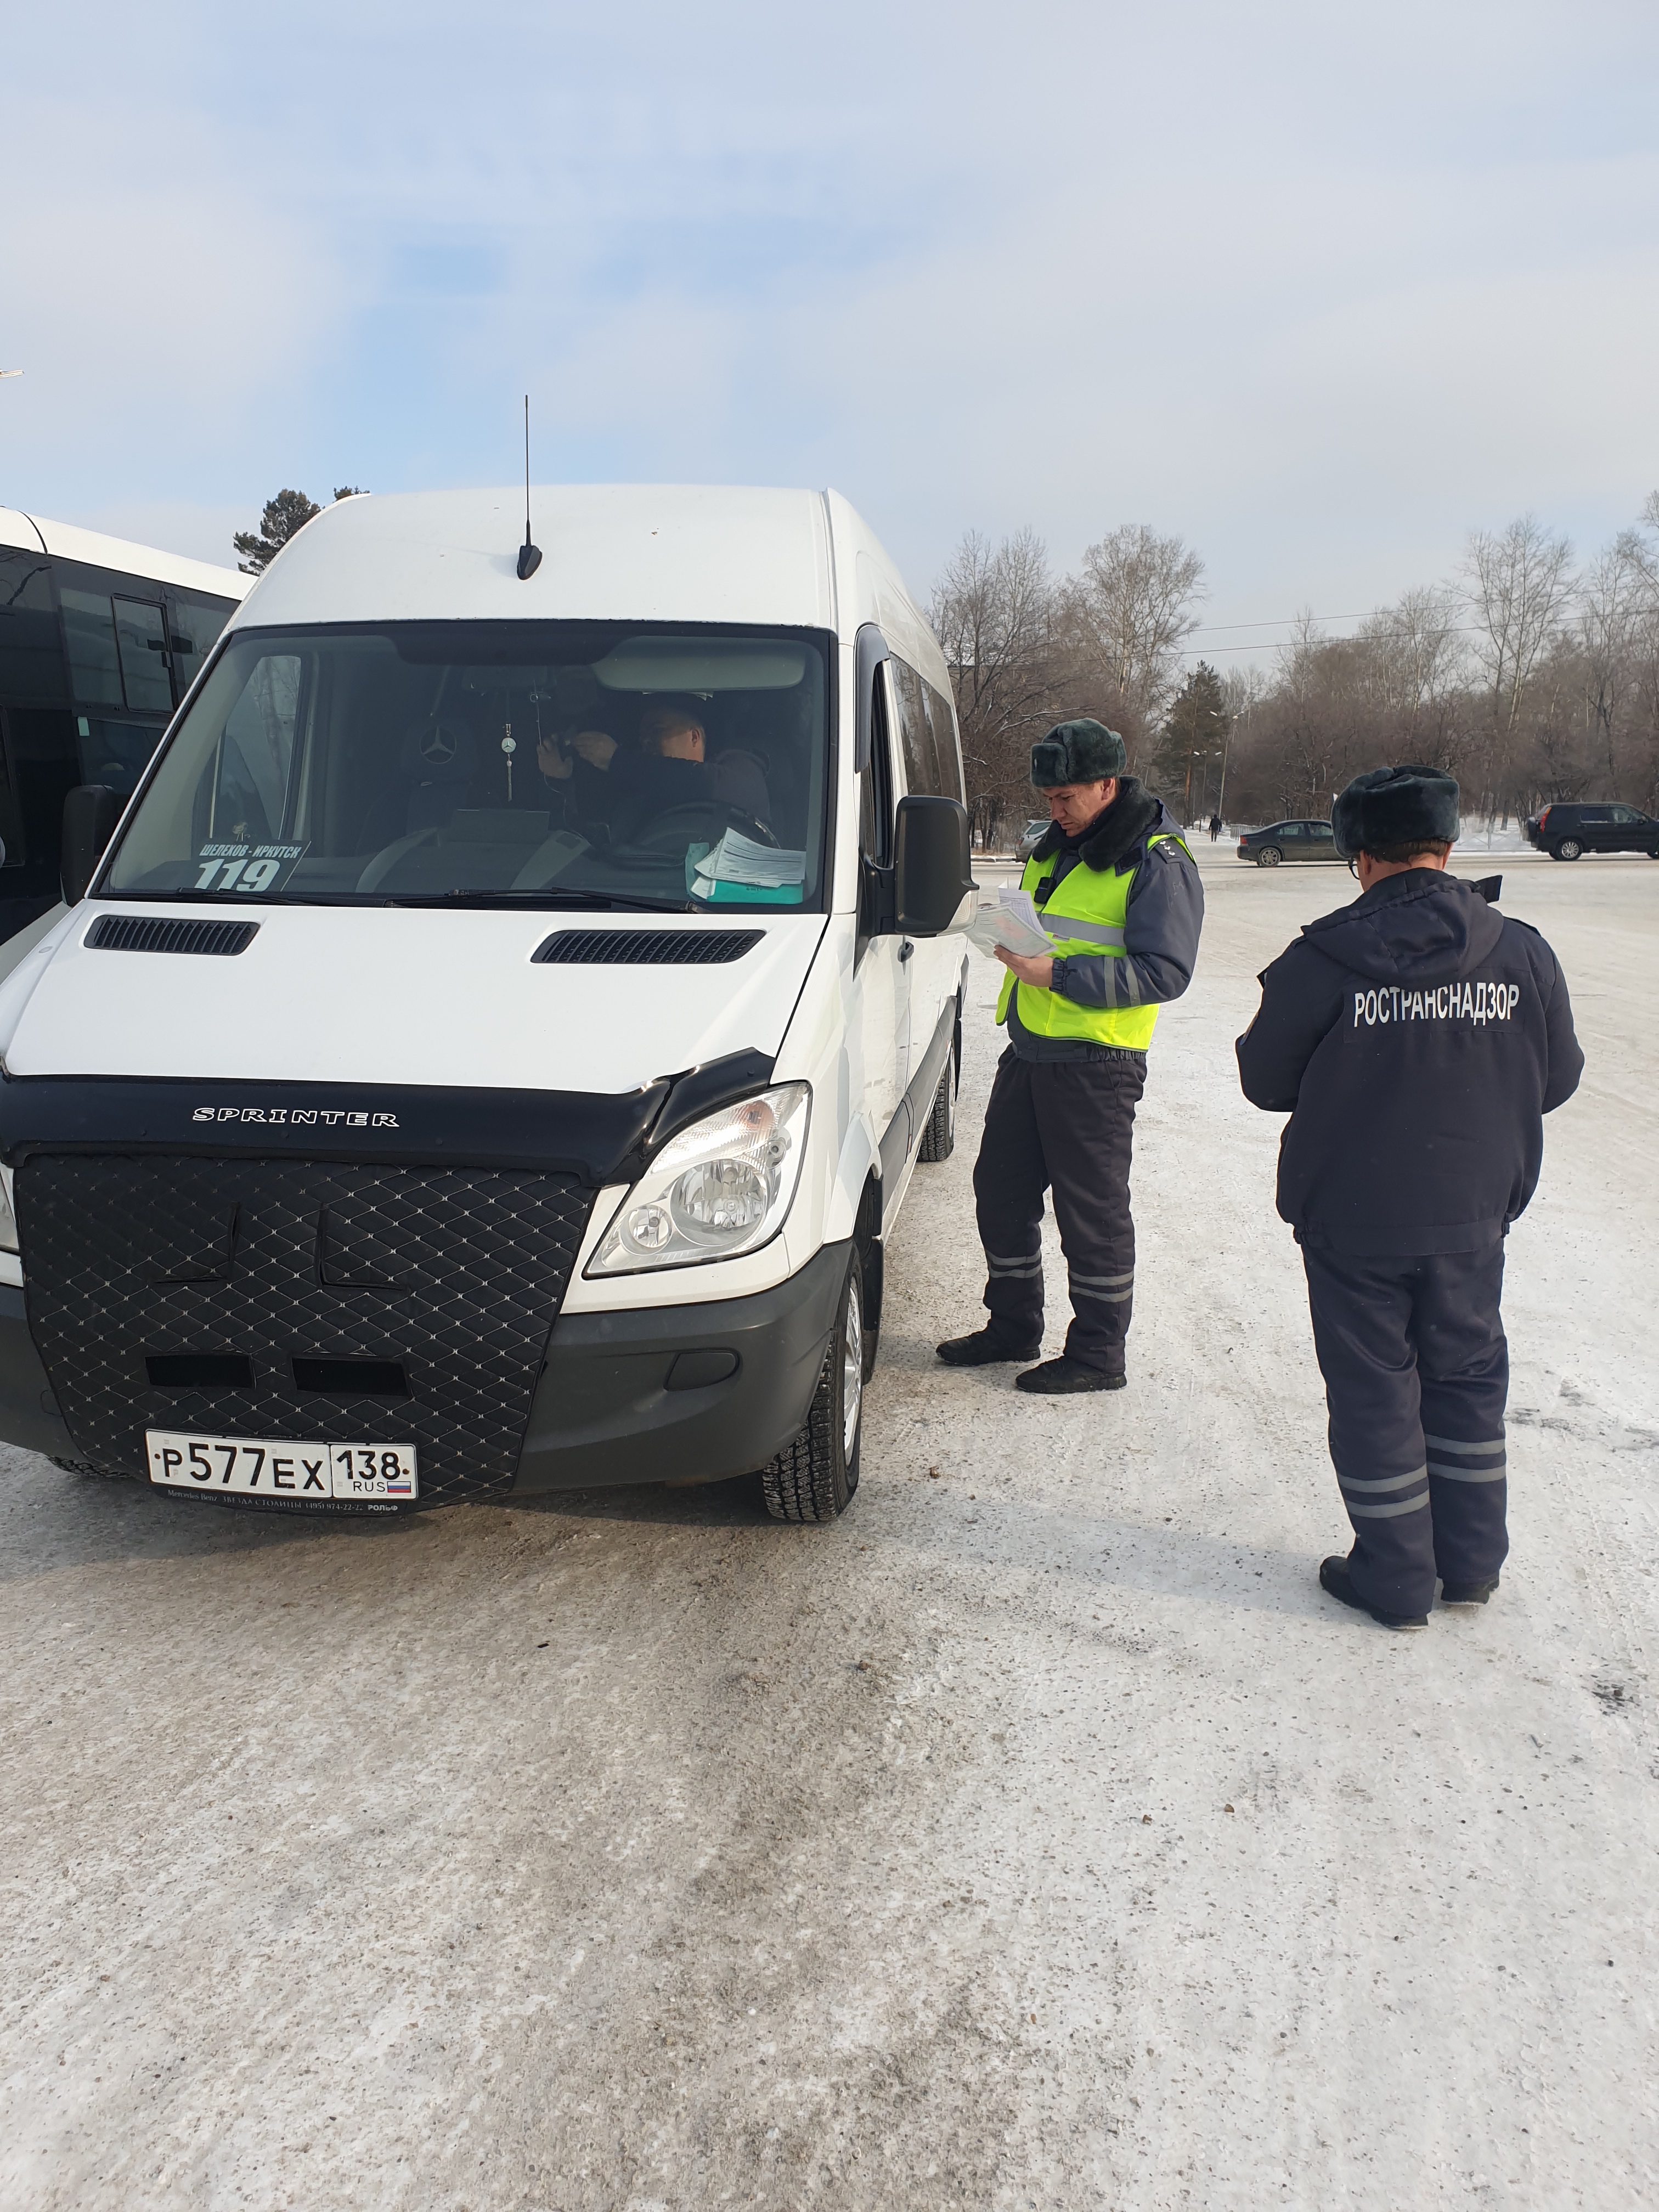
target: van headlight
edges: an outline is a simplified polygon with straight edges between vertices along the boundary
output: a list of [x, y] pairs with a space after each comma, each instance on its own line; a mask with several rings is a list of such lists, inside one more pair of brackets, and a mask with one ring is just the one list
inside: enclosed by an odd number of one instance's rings
[[588, 1278], [722, 1259], [750, 1252], [770, 1241], [783, 1224], [799, 1180], [810, 1112], [810, 1085], [790, 1083], [717, 1110], [673, 1137], [630, 1192], [583, 1273]]

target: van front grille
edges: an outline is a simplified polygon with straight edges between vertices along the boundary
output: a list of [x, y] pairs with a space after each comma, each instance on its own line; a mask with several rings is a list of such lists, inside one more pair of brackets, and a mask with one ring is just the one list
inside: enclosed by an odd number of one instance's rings
[[[111, 1473], [145, 1475], [144, 1428], [325, 1442], [415, 1443], [422, 1501], [438, 1504], [501, 1494], [512, 1486], [536, 1382], [592, 1200], [575, 1176], [532, 1171], [339, 1165], [302, 1160], [35, 1154], [20, 1164], [14, 1180], [29, 1324], [79, 1456]], [[216, 1256], [217, 1273], [204, 1278], [191, 1260], [205, 1249]], [[394, 1373], [408, 1395], [390, 1395]]]

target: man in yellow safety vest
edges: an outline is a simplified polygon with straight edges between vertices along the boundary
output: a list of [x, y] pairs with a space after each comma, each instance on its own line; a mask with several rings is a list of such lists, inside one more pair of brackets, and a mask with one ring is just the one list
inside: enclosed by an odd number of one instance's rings
[[1051, 1188], [1074, 1312], [1063, 1353], [1015, 1377], [1018, 1388], [1047, 1394], [1120, 1389], [1127, 1382], [1125, 1344], [1133, 1305], [1134, 1244], [1128, 1185], [1133, 1118], [1158, 1006], [1182, 995], [1194, 972], [1204, 910], [1197, 867], [1164, 805], [1129, 775], [1122, 738], [1094, 720], [1062, 722], [1032, 750], [1031, 781], [1047, 797], [1051, 819], [1022, 877], [1055, 947], [1053, 955], [1027, 957], [998, 949], [1007, 974], [996, 1009], [1011, 1037], [994, 1078], [975, 1178], [978, 1230], [987, 1255], [986, 1328], [938, 1346], [939, 1359], [957, 1367], [1036, 1360], [1041, 1350], [1044, 1302], [1040, 1233], [1046, 1192]]

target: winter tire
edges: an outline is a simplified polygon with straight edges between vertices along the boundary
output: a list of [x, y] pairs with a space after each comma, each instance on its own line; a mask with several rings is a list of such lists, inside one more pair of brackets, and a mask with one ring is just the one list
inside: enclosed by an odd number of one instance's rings
[[954, 1042], [947, 1054], [946, 1060], [921, 1137], [917, 1157], [920, 1163], [933, 1164], [948, 1159], [953, 1152], [955, 1138], [955, 1048]]
[[855, 1254], [848, 1268], [840, 1311], [804, 1428], [762, 1473], [761, 1484], [767, 1510], [775, 1519], [795, 1523], [830, 1522], [844, 1511], [858, 1486], [863, 1389], [863, 1308], [860, 1264]]
[[1565, 861], [1575, 861], [1581, 857], [1583, 848], [1577, 839], [1564, 839], [1555, 849], [1557, 858]]
[[1275, 867], [1280, 864], [1282, 854], [1279, 848], [1268, 846], [1258, 849], [1256, 855], [1256, 864], [1258, 867], [1267, 868]]

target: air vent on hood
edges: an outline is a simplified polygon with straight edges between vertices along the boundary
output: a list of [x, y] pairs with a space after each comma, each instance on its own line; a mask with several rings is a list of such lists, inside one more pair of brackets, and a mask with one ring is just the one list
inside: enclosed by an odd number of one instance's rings
[[88, 949], [228, 957], [241, 954], [258, 931], [258, 923], [187, 920], [125, 915], [100, 915], [83, 940]]
[[562, 930], [548, 939], [532, 957], [538, 964], [722, 964], [739, 959], [761, 941], [765, 933], [758, 930]]

